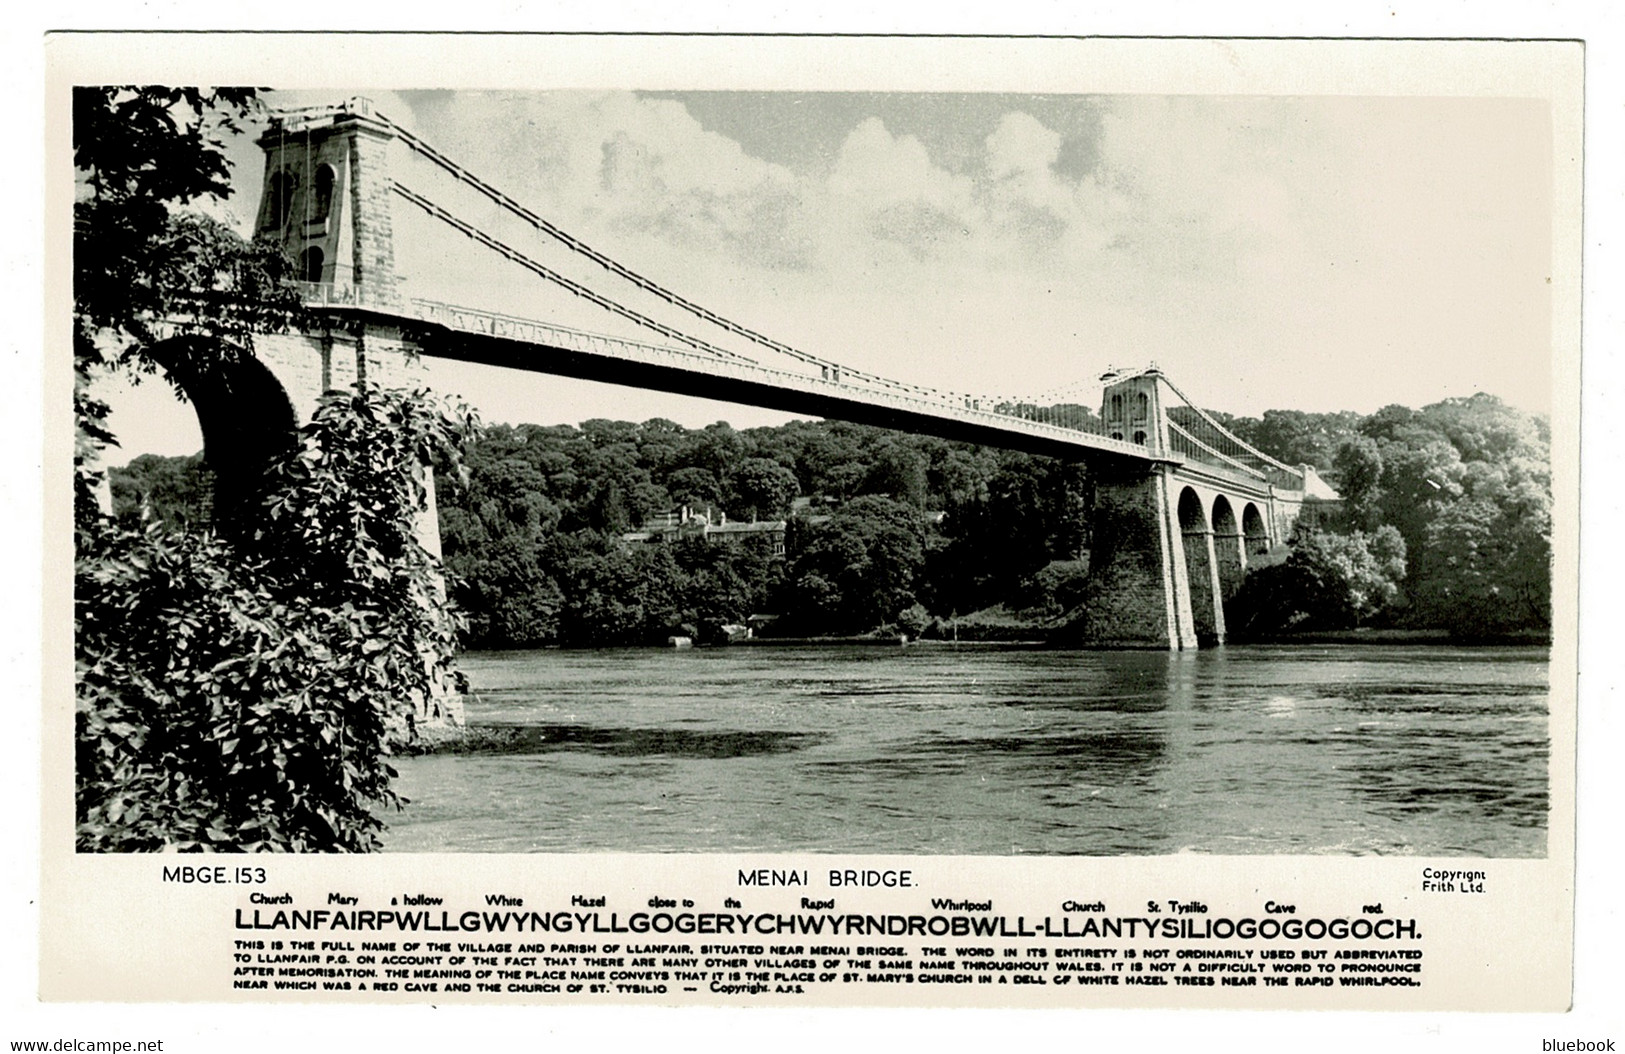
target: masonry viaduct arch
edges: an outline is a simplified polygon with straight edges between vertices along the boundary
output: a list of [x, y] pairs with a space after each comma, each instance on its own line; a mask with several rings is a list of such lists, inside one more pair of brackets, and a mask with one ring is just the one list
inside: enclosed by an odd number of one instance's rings
[[214, 477], [213, 517], [217, 525], [228, 533], [244, 527], [269, 462], [292, 445], [299, 422], [289, 395], [271, 367], [245, 350], [217, 338], [186, 334], [161, 341], [150, 352], [193, 407], [204, 442], [205, 457]]
[[1170, 419], [1173, 388], [1154, 367], [1107, 384], [1102, 396], [1102, 417], [1112, 436], [1131, 437], [1159, 461], [1095, 465], [1096, 491], [1093, 525], [1095, 537], [1083, 641], [1103, 646], [1191, 648], [1225, 641], [1224, 604], [1237, 593], [1248, 567], [1287, 540], [1300, 512], [1304, 491], [1285, 489], [1262, 474], [1221, 455], [1201, 459], [1179, 455], [1202, 444]]

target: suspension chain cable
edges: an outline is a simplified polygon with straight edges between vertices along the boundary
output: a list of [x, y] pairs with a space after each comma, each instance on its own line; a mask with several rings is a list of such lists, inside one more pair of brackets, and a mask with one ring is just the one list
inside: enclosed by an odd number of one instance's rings
[[759, 345], [807, 364], [841, 372], [882, 386], [942, 396], [955, 394], [924, 386], [910, 384], [862, 371], [801, 351], [733, 321], [689, 300], [634, 271], [553, 224], [474, 174], [390, 118], [375, 110], [371, 116], [394, 131], [406, 145], [499, 206], [560, 243], [634, 285], [710, 323]]
[[[388, 116], [372, 108], [367, 116], [391, 129], [405, 145], [526, 224], [637, 287], [709, 323], [767, 349], [843, 377], [890, 389], [911, 392], [953, 402], [1011, 404], [1019, 417], [1023, 403], [1043, 415], [1037, 400], [1063, 395], [1084, 387], [1085, 380], [1054, 388], [1038, 396], [1003, 397], [959, 393], [895, 380], [804, 352], [718, 314], [641, 275], [560, 228], [479, 177]], [[727, 359], [757, 365], [756, 360], [692, 336], [592, 291], [461, 219], [397, 181], [392, 181], [394, 191], [431, 215], [515, 263], [606, 310], [698, 350]], [[349, 103], [328, 107], [309, 107], [287, 112], [292, 116], [350, 113]], [[1174, 387], [1175, 392], [1209, 424], [1234, 441], [1234, 437]], [[1279, 468], [1294, 471], [1264, 455], [1258, 455]], [[1083, 424], [1094, 423], [1084, 420], [1074, 430], [1089, 432]], [[1056, 410], [1058, 422], [1064, 413]]]
[[1205, 422], [1250, 455], [1257, 458], [1273, 467], [1294, 474], [1300, 474], [1300, 470], [1287, 465], [1254, 448], [1222, 426], [1204, 410], [1196, 404], [1165, 375], [1160, 378], [1179, 398]]
[[392, 181], [394, 191], [432, 216], [523, 267], [602, 308], [670, 338], [719, 357], [756, 365], [755, 360], [690, 336], [603, 296], [534, 260], [461, 219], [397, 181]]
[[1171, 432], [1184, 439], [1208, 454], [1247, 474], [1262, 479], [1266, 478], [1265, 474], [1257, 469], [1225, 454], [1209, 445], [1175, 422], [1170, 419], [1167, 424]]

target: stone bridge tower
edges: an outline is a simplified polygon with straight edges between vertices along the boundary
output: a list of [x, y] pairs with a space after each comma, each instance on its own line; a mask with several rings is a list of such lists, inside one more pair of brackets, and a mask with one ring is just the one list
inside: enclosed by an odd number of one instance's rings
[[[1092, 465], [1095, 485], [1089, 579], [1086, 597], [1084, 642], [1098, 646], [1189, 648], [1198, 646], [1188, 572], [1183, 556], [1176, 507], [1178, 491], [1173, 482], [1174, 463], [1103, 458]], [[1161, 374], [1154, 368], [1105, 386], [1102, 398], [1102, 416], [1108, 436], [1140, 444], [1155, 456], [1168, 453], [1169, 440]]]
[[[1283, 559], [1284, 544], [1303, 504], [1310, 468], [1293, 469], [1248, 448], [1187, 402], [1154, 366], [1129, 377], [1107, 377], [1101, 413], [1107, 435], [1145, 448], [1150, 460], [1103, 457], [1093, 462], [1095, 486], [1090, 576], [1083, 629], [1083, 642], [1101, 646], [1189, 648], [1226, 640], [1224, 603], [1237, 593], [1249, 566]], [[1184, 407], [1179, 416], [1169, 414], [1172, 407]], [[1233, 456], [1213, 444], [1229, 445]]]
[[[275, 118], [258, 141], [267, 159], [255, 235], [283, 246], [295, 261], [307, 305], [336, 304], [393, 311], [401, 304], [394, 252], [393, 193], [389, 161], [395, 137], [391, 127], [375, 118], [369, 101], [355, 98], [341, 107]], [[397, 326], [373, 318], [349, 323], [330, 321], [306, 333], [262, 335], [255, 339], [255, 366], [267, 379], [261, 395], [285, 406], [291, 428], [308, 421], [325, 393], [366, 382], [407, 388], [425, 383], [418, 357]], [[419, 724], [463, 721], [460, 696], [443, 684], [432, 698], [422, 702], [415, 716]], [[420, 543], [438, 558], [441, 551], [432, 472], [423, 467], [428, 501], [415, 526]]]
[[300, 280], [330, 289], [340, 302], [391, 308], [399, 303], [395, 270], [389, 154], [395, 135], [390, 127], [373, 117], [370, 101], [355, 98], [338, 111], [275, 120], [258, 141], [266, 156], [264, 185], [255, 234], [284, 245], [297, 262]]
[[1165, 393], [1161, 382], [1162, 374], [1153, 367], [1144, 371], [1106, 386], [1102, 396], [1102, 417], [1108, 435], [1115, 439], [1127, 440], [1146, 447], [1151, 454], [1165, 454], [1169, 448], [1167, 422], [1164, 405]]
[[[267, 158], [256, 235], [283, 246], [296, 263], [307, 302], [396, 309], [400, 303], [393, 237], [393, 193], [389, 161], [395, 137], [391, 127], [374, 118], [369, 101], [355, 98], [340, 108], [276, 119], [258, 141]], [[398, 387], [422, 382], [420, 368], [398, 329], [372, 321], [294, 338], [269, 337], [258, 340], [259, 356], [281, 380], [300, 420], [308, 419], [322, 393], [366, 380]]]
[[[280, 244], [295, 261], [307, 303], [397, 309], [401, 300], [395, 267], [390, 156], [395, 137], [391, 127], [372, 116], [371, 102], [357, 97], [336, 110], [328, 108], [276, 118], [258, 141], [266, 161], [255, 236]], [[322, 394], [366, 381], [400, 387], [423, 383], [421, 367], [398, 328], [374, 321], [343, 326], [333, 324], [310, 334], [265, 336], [256, 339], [257, 357], [269, 367], [287, 394], [298, 421], [308, 420]]]
[[[395, 266], [392, 180], [389, 162], [395, 136], [390, 126], [375, 118], [370, 100], [355, 97], [341, 107], [276, 118], [258, 141], [267, 159], [255, 236], [281, 244], [296, 262], [307, 302], [398, 309], [401, 299]], [[366, 381], [403, 388], [425, 383], [420, 362], [398, 328], [374, 320], [305, 334], [262, 336], [256, 340], [257, 358], [268, 368], [285, 393], [297, 424], [308, 420], [324, 393]], [[438, 557], [441, 549], [430, 475], [428, 512], [420, 524], [420, 541]]]

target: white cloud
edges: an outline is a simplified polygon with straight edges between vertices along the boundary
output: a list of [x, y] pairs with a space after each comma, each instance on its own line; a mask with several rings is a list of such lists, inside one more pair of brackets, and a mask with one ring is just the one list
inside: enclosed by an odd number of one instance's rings
[[[1274, 407], [1367, 409], [1486, 389], [1538, 410], [1550, 394], [1550, 117], [1537, 101], [1122, 97], [1085, 103], [1100, 116], [1096, 141], [1070, 143], [1014, 100], [973, 154], [935, 160], [923, 139], [871, 117], [846, 129], [826, 169], [791, 168], [753, 156], [736, 141], [705, 129], [681, 103], [621, 93], [374, 95], [380, 109], [556, 224], [688, 297], [803, 349], [911, 381], [990, 393], [1038, 391], [1097, 374], [1107, 364], [1161, 363], [1194, 397], [1235, 413]], [[647, 335], [403, 206], [397, 211], [398, 261], [425, 295], [611, 332]], [[612, 286], [604, 273], [442, 179], [429, 196], [590, 286]], [[617, 413], [619, 404], [553, 406], [558, 381], [484, 370], [495, 405], [534, 404], [499, 416], [548, 422]], [[232, 146], [242, 192], [227, 207], [251, 218], [262, 162], [249, 137]], [[653, 298], [625, 289], [605, 291], [686, 330], [694, 320]], [[278, 93], [275, 104], [332, 103], [340, 93]], [[418, 168], [402, 168], [405, 180], [430, 179]], [[694, 423], [722, 415], [709, 406]]]
[[1013, 112], [1006, 115], [986, 141], [988, 169], [995, 179], [1026, 174], [1048, 175], [1059, 156], [1062, 138], [1025, 112]]
[[922, 142], [912, 135], [894, 136], [878, 118], [868, 118], [855, 127], [842, 144], [827, 184], [831, 193], [838, 197], [864, 203], [871, 209], [901, 204], [920, 204], [951, 213], [962, 211], [969, 202], [971, 184], [967, 178], [955, 176], [933, 164]]
[[[870, 117], [848, 129], [826, 170], [794, 170], [753, 156], [732, 139], [705, 129], [680, 102], [621, 93], [557, 93], [546, 95], [462, 95], [419, 105], [422, 134], [556, 222], [681, 292], [783, 339], [835, 358], [862, 344], [879, 358], [916, 359], [911, 332], [939, 359], [922, 372], [977, 355], [1005, 374], [1012, 362], [1049, 377], [1094, 372], [1103, 361], [1158, 360], [1171, 369], [1209, 376], [1215, 359], [1303, 363], [1292, 371], [1247, 368], [1257, 387], [1319, 371], [1338, 378], [1316, 400], [1282, 390], [1263, 405], [1341, 405], [1350, 391], [1365, 387], [1373, 343], [1396, 349], [1390, 371], [1415, 370], [1419, 351], [1432, 340], [1456, 349], [1469, 329], [1487, 347], [1506, 341], [1472, 321], [1475, 298], [1491, 304], [1505, 284], [1496, 255], [1514, 235], [1507, 217], [1529, 212], [1528, 202], [1473, 169], [1485, 161], [1481, 121], [1440, 139], [1457, 116], [1447, 105], [1417, 101], [1125, 97], [1105, 102], [1089, 173], [1062, 175], [1063, 136], [1014, 104], [986, 137], [979, 156], [939, 164], [921, 139]], [[1425, 308], [1429, 291], [1452, 298], [1454, 322]], [[1242, 410], [1259, 388], [1214, 402]]]

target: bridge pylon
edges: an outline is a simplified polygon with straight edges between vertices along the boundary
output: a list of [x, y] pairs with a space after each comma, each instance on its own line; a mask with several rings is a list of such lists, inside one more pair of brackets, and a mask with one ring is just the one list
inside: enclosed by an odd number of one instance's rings
[[[290, 431], [310, 419], [323, 395], [367, 382], [403, 387], [422, 383], [422, 367], [399, 325], [389, 321], [401, 302], [396, 271], [389, 157], [396, 136], [391, 126], [374, 118], [370, 102], [355, 98], [341, 107], [276, 116], [258, 141], [266, 161], [255, 235], [283, 246], [296, 264], [307, 302], [370, 309], [373, 313], [342, 322], [335, 319], [305, 333], [260, 335], [255, 338], [255, 358], [266, 380], [251, 398], [290, 408], [284, 427]], [[438, 684], [429, 698], [419, 701], [412, 716], [416, 727], [463, 723], [462, 700], [450, 685]], [[427, 504], [417, 515], [415, 529], [420, 543], [438, 558], [441, 553], [432, 471], [423, 465]], [[244, 415], [252, 406], [206, 407], [195, 398], [200, 417]]]
[[301, 335], [262, 337], [256, 340], [257, 353], [283, 385], [300, 421], [307, 420], [324, 392], [351, 387], [365, 380], [399, 387], [421, 382], [421, 369], [398, 324], [389, 322], [401, 303], [396, 263], [390, 154], [397, 136], [390, 125], [374, 116], [370, 102], [357, 97], [340, 106], [275, 115], [258, 142], [264, 152], [265, 167], [255, 236], [281, 245], [296, 264], [307, 302], [373, 309], [370, 317], [353, 314], [344, 322], [332, 316], [322, 329]]
[[[1084, 644], [1102, 647], [1196, 648], [1197, 642], [1189, 578], [1177, 513], [1178, 493], [1170, 461], [1102, 459], [1093, 463], [1094, 501], [1091, 522], [1092, 539], [1083, 631]], [[1142, 445], [1150, 456], [1167, 455], [1168, 435], [1160, 375], [1153, 369], [1107, 383], [1102, 394], [1101, 417], [1109, 437]]]
[[1149, 455], [1165, 455], [1169, 449], [1169, 436], [1165, 403], [1167, 394], [1162, 383], [1162, 374], [1154, 366], [1106, 385], [1102, 394], [1102, 419], [1107, 434], [1113, 439], [1129, 441], [1144, 447]]
[[297, 262], [300, 280], [330, 288], [341, 302], [385, 308], [399, 305], [393, 237], [392, 190], [388, 158], [396, 135], [389, 125], [373, 117], [370, 101], [355, 98], [338, 109], [276, 118], [258, 141], [266, 157], [264, 184], [255, 235], [282, 244]]
[[1082, 643], [1097, 647], [1167, 648], [1177, 650], [1198, 647], [1188, 568], [1174, 504], [1175, 482], [1171, 468], [1163, 465], [1102, 464], [1095, 469], [1089, 580], [1086, 588]]
[[1114, 373], [1105, 377], [1101, 415], [1108, 436], [1144, 447], [1144, 459], [1101, 457], [1091, 461], [1095, 481], [1090, 574], [1081, 642], [1094, 646], [1184, 649], [1224, 642], [1227, 634], [1224, 603], [1235, 596], [1248, 567], [1278, 559], [1302, 508], [1311, 467], [1290, 468], [1250, 448], [1190, 403], [1155, 366], [1127, 376]]

